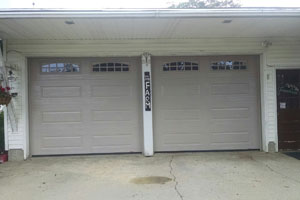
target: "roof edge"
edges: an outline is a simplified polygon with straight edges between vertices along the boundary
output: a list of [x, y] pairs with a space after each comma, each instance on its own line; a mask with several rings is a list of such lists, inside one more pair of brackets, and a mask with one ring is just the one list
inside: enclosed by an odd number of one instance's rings
[[239, 8], [205, 9], [105, 9], [97, 10], [93, 9], [91, 10], [87, 9], [83, 10], [65, 9], [0, 9], [0, 18], [116, 18], [125, 17], [138, 18], [147, 17], [151, 18], [156, 17], [160, 18], [169, 17], [300, 17], [300, 8], [289, 8], [285, 7], [283, 8]]

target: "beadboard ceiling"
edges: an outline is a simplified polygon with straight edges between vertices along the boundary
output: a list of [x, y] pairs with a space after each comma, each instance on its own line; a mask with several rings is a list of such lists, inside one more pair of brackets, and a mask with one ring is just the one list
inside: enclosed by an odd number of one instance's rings
[[[72, 19], [68, 18], [18, 18], [0, 19], [0, 37], [4, 39], [53, 40], [104, 40], [127, 39], [162, 39], [166, 38], [173, 39], [187, 39], [231, 37], [300, 37], [300, 17], [263, 17], [217, 18], [213, 17], [209, 18], [196, 17], [192, 18], [187, 17], [181, 18], [157, 18], [76, 18]], [[64, 22], [72, 20], [74, 24], [69, 25]], [[232, 23], [223, 23], [225, 20], [232, 20]]]

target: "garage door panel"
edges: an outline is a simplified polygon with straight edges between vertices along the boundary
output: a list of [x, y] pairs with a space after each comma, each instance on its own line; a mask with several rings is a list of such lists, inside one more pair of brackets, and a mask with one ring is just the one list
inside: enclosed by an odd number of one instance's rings
[[229, 132], [247, 132], [249, 128], [249, 119], [224, 119], [220, 120], [212, 119], [214, 120], [209, 120], [211, 121], [210, 126], [210, 132], [216, 133]]
[[118, 146], [132, 146], [132, 135], [130, 134], [128, 135], [122, 135], [104, 136], [93, 136], [92, 139], [93, 137], [92, 143], [92, 147], [107, 146], [113, 146], [111, 147]]
[[257, 97], [253, 97], [245, 95], [246, 96], [239, 96], [225, 95], [224, 95], [216, 97], [217, 96], [213, 96], [210, 101], [210, 107], [214, 109], [217, 108], [232, 108], [241, 109], [247, 107], [249, 107], [249, 105], [253, 105], [254, 103], [256, 106], [256, 101], [255, 101]]
[[92, 146], [90, 151], [92, 152], [90, 153], [97, 153], [101, 152], [103, 153], [120, 152], [135, 152], [140, 151], [141, 148], [139, 147], [134, 146], [130, 145], [114, 145], [116, 146], [109, 145], [103, 146], [99, 145], [101, 146]]
[[75, 112], [77, 111], [70, 112], [61, 111], [57, 112], [43, 112], [42, 115], [42, 121], [46, 123], [57, 122], [61, 123], [68, 122], [81, 122], [81, 112], [79, 111]]
[[184, 145], [182, 144], [191, 145], [205, 145], [205, 141], [207, 141], [208, 137], [207, 135], [203, 134], [199, 134], [199, 132], [188, 132], [188, 133], [164, 134], [164, 136], [162, 137], [164, 145]]
[[[168, 97], [164, 97], [161, 101], [160, 99], [160, 104], [157, 109], [155, 108], [153, 112], [157, 112], [162, 106], [162, 110], [172, 110], [172, 109], [176, 110], [193, 109], [197, 109], [203, 106], [198, 102], [188, 96], [180, 96], [175, 98], [170, 96], [166, 96]], [[154, 93], [153, 98], [156, 98], [155, 95]], [[200, 102], [200, 97], [197, 97], [199, 100]]]
[[109, 111], [93, 110], [92, 113], [92, 120], [95, 121], [130, 121], [134, 118], [136, 114], [130, 111]]
[[200, 89], [198, 85], [189, 84], [185, 85], [177, 84], [173, 84], [171, 85], [162, 85], [161, 88], [161, 95], [164, 96], [173, 96], [194, 95], [200, 95]]
[[128, 86], [116, 85], [113, 85], [109, 86], [92, 86], [91, 89], [91, 96], [94, 97], [117, 97], [132, 96], [132, 87]]
[[167, 110], [163, 112], [163, 116], [165, 120], [196, 120], [200, 119], [200, 111], [194, 110], [190, 110], [184, 109], [186, 110]]
[[136, 101], [138, 100], [137, 98], [133, 99], [133, 97], [124, 97], [120, 98], [118, 97], [115, 97], [111, 98], [90, 98], [89, 103], [93, 110], [104, 111], [116, 111], [120, 110], [121, 111], [125, 111], [129, 109], [132, 110], [138, 110], [138, 108], [136, 108]]
[[249, 108], [245, 107], [243, 108], [213, 108], [210, 110], [211, 112], [212, 119], [228, 119], [226, 118], [235, 119], [248, 119], [250, 114], [249, 113]]
[[42, 146], [45, 148], [58, 148], [67, 147], [71, 148], [72, 147], [81, 148], [82, 144], [83, 146], [83, 141], [82, 137], [76, 136], [70, 136], [68, 137], [43, 137], [42, 142]]
[[210, 147], [211, 150], [238, 150], [251, 149], [253, 148], [251, 144], [248, 142], [240, 142], [238, 143], [234, 142], [232, 143], [212, 143]]
[[38, 155], [58, 155], [62, 154], [63, 155], [70, 154], [71, 151], [73, 155], [74, 154], [83, 154], [85, 153], [84, 148], [80, 147], [55, 147], [51, 148], [42, 148], [36, 149], [32, 148], [31, 151], [37, 151], [37, 150], [41, 153]]
[[80, 97], [81, 95], [81, 87], [76, 87], [72, 86], [66, 87], [55, 87], [51, 86], [53, 87], [41, 87], [41, 97], [44, 98], [55, 98], [72, 97]]
[[[40, 126], [32, 127], [31, 131], [32, 130], [34, 132], [38, 132], [37, 136], [62, 136], [83, 135], [85, 131], [85, 127], [84, 127], [82, 122], [75, 122], [77, 123], [70, 122], [58, 123], [60, 122], [50, 123], [44, 123], [37, 120], [36, 119], [36, 123], [40, 123]], [[31, 119], [34, 120], [34, 118]]]
[[249, 92], [249, 84], [247, 83], [215, 83], [211, 84], [211, 94], [214, 95], [222, 95], [227, 94], [225, 95], [240, 94], [248, 94]]
[[218, 143], [218, 144], [222, 143], [226, 144], [227, 143], [231, 144], [234, 143], [248, 143], [250, 139], [249, 137], [249, 133], [247, 132], [237, 132], [235, 133], [215, 133], [211, 134], [211, 142], [214, 143]]
[[90, 133], [92, 134], [94, 133], [105, 134], [110, 133], [114, 133], [114, 132], [122, 134], [123, 133], [134, 133], [134, 135], [137, 131], [139, 126], [132, 120], [127, 122], [121, 121], [116, 121], [118, 122], [112, 121], [108, 121], [98, 122], [100, 121], [90, 123], [88, 128]]
[[171, 120], [173, 121], [167, 120], [169, 121], [165, 121], [164, 126], [164, 131], [169, 132], [192, 132], [199, 132], [203, 126], [205, 126], [206, 121], [194, 121], [188, 120], [182, 121], [184, 120]]
[[[191, 73], [185, 71], [175, 72], [162, 70], [166, 61], [172, 62], [179, 59], [175, 57], [162, 58], [158, 57], [153, 58], [153, 87], [154, 139], [156, 151], [208, 150], [237, 149], [253, 149], [260, 148], [259, 111], [259, 74], [258, 57], [252, 56], [222, 56], [218, 57], [193, 57], [193, 62], [199, 63], [199, 70], [196, 70]], [[247, 67], [238, 70], [231, 68], [219, 70], [213, 70], [209, 64], [213, 61], [229, 61], [241, 60], [247, 62]], [[181, 57], [180, 60], [185, 61], [191, 60], [192, 57]]]
[[[102, 63], [101, 59], [80, 58], [82, 59], [74, 59], [74, 62], [80, 60], [80, 72], [57, 72], [53, 73], [47, 72], [44, 73], [40, 71], [41, 63], [55, 63], [57, 59], [34, 59], [30, 60], [30, 119], [31, 147], [33, 155], [90, 153], [136, 152], [141, 151], [140, 138], [140, 133], [141, 129], [139, 116], [140, 94], [139, 76], [140, 69], [138, 60], [134, 58], [119, 58], [129, 64], [129, 71], [113, 71], [107, 72], [93, 71], [93, 60], [98, 63]], [[115, 58], [107, 60], [114, 60]]]

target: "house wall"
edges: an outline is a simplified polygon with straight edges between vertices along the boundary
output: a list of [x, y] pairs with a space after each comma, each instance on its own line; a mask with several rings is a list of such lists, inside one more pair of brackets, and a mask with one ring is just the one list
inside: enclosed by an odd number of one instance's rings
[[[52, 40], [43, 41], [39, 40], [7, 40], [7, 63], [18, 64], [18, 70], [17, 74], [19, 78], [15, 86], [19, 92], [18, 97], [14, 99], [18, 120], [18, 132], [12, 132], [9, 128], [9, 149], [20, 149], [24, 150], [24, 159], [30, 154], [29, 149], [29, 140], [28, 121], [27, 72], [26, 57], [81, 57], [85, 56], [94, 57], [117, 56], [138, 56], [145, 52], [147, 52], [154, 56], [184, 56], [219, 55], [261, 55], [261, 79], [262, 135], [262, 150], [269, 152], [269, 142], [274, 142], [276, 151], [278, 150], [277, 141], [276, 86], [276, 68], [291, 68], [300, 67], [300, 38], [205, 38], [201, 39], [175, 39], [143, 40], [116, 40], [98, 41], [100, 40], [86, 41], [68, 40], [66, 41]], [[267, 40], [273, 44], [266, 48], [262, 43]]]

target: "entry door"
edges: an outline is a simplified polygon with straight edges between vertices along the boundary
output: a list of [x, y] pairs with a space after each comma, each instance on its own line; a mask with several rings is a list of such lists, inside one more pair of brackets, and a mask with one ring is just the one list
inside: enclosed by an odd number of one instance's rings
[[284, 150], [300, 150], [300, 91], [299, 93], [300, 87], [300, 70], [277, 70], [277, 103], [278, 125], [279, 149]]

